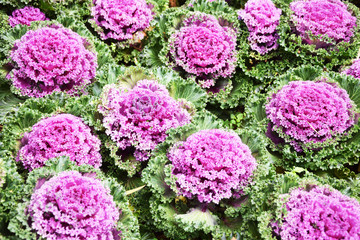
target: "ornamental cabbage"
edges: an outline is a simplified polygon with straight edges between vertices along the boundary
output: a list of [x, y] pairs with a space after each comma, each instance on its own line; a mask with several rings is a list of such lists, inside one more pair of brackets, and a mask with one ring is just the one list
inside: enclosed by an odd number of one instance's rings
[[118, 232], [116, 229], [117, 222], [119, 218], [119, 209], [117, 208], [109, 189], [104, 188], [100, 180], [91, 177], [85, 176], [76, 171], [65, 171], [43, 183], [39, 188], [34, 191], [27, 209], [27, 214], [30, 218], [31, 224], [31, 228], [37, 232], [42, 238], [50, 239], [119, 239]]
[[312, 150], [311, 144], [315, 145], [317, 143], [330, 142], [335, 136], [343, 134], [355, 124], [354, 106], [347, 93], [344, 89], [339, 88], [335, 83], [330, 83], [322, 81], [312, 82], [314, 81], [293, 81], [283, 87], [276, 93], [274, 93], [266, 106], [266, 111], [267, 117], [270, 121], [269, 127], [269, 131], [277, 132], [281, 137], [285, 137], [294, 148], [299, 152], [303, 151], [303, 146], [306, 145]]
[[36, 21], [42, 21], [49, 20], [45, 15], [39, 8], [36, 8], [31, 6], [27, 6], [21, 9], [18, 9], [12, 12], [12, 14], [9, 18], [9, 24], [10, 24], [12, 28], [19, 24], [26, 25], [30, 26], [31, 22]]
[[173, 34], [171, 36], [169, 40], [171, 58], [175, 67], [179, 67], [187, 73], [191, 75], [195, 75], [198, 81], [202, 87], [207, 88], [215, 85], [215, 80], [221, 77], [226, 78], [231, 77], [235, 71], [236, 61], [236, 38], [237, 38], [235, 30], [228, 26], [221, 26], [219, 22], [214, 16], [198, 13], [183, 20], [182, 27]]
[[358, 79], [360, 79], [360, 59], [355, 59], [357, 60], [354, 60], [351, 66], [343, 71], [346, 75], [350, 75]]
[[336, 190], [331, 190], [326, 187], [315, 186], [309, 191], [299, 188], [291, 191], [290, 196], [285, 205], [287, 212], [282, 224], [280, 234], [282, 240], [293, 239], [303, 240], [304, 239], [326, 239], [330, 240], [343, 239], [360, 239], [360, 204], [354, 199], [347, 196]]
[[281, 9], [278, 9], [271, 0], [249, 0], [245, 5], [244, 9], [239, 11], [239, 18], [243, 20], [248, 28], [249, 32], [248, 40], [249, 40], [251, 49], [257, 52], [262, 55], [267, 53], [272, 50], [277, 49], [279, 45], [277, 42], [280, 36], [276, 33], [276, 29], [279, 24], [281, 13]]
[[17, 161], [21, 161], [24, 167], [30, 171], [36, 168], [44, 166], [45, 162], [51, 158], [62, 156], [67, 156], [78, 165], [87, 164], [91, 165], [97, 168], [101, 166], [102, 160], [99, 152], [101, 143], [97, 137], [91, 133], [91, 129], [79, 118], [70, 114], [60, 114], [52, 117], [46, 118], [40, 121], [32, 127], [32, 131], [24, 134], [24, 136], [21, 141], [22, 146], [17, 155]]
[[56, 91], [64, 91], [71, 94], [76, 93], [77, 90], [81, 90], [94, 79], [97, 66], [97, 59], [96, 54], [88, 50], [90, 43], [76, 33], [69, 29], [64, 28], [60, 26], [53, 25], [51, 26], [29, 31], [23, 36], [19, 40], [15, 41], [13, 49], [10, 56], [13, 62], [14, 68], [8, 77], [12, 78], [13, 84], [22, 94], [31, 97], [42, 97]]
[[189, 136], [186, 141], [177, 143], [168, 153], [168, 157], [173, 166], [172, 173], [176, 178], [176, 183], [178, 194], [190, 198], [196, 197], [200, 202], [211, 203], [209, 202], [219, 203], [220, 200], [238, 196], [242, 193], [242, 189], [248, 184], [257, 164], [255, 159], [251, 154], [249, 147], [243, 143], [237, 134], [217, 129], [203, 130]]
[[172, 128], [176, 128], [184, 125], [190, 122], [191, 118], [189, 113], [182, 107], [181, 103], [176, 101], [170, 96], [168, 91], [165, 86], [159, 84], [153, 80], [148, 80], [144, 79], [137, 82], [137, 84], [134, 88], [127, 91], [113, 86], [108, 87], [108, 91], [105, 98], [103, 106], [99, 106], [99, 111], [104, 115], [103, 124], [106, 129], [106, 133], [110, 136], [112, 140], [116, 142], [119, 149], [124, 150], [130, 147], [135, 147], [134, 157], [139, 161], [145, 161], [150, 157], [150, 153], [157, 145], [165, 140], [167, 136], [166, 131]]
[[142, 40], [145, 36], [144, 32], [150, 25], [150, 21], [153, 19], [152, 4], [147, 4], [145, 0], [93, 0], [94, 6], [92, 9], [92, 15], [94, 18], [96, 24], [102, 29], [99, 33], [103, 40], [109, 39], [113, 39], [121, 41], [137, 38], [138, 40]]
[[336, 43], [343, 42], [349, 42], [354, 33], [354, 29], [356, 26], [356, 17], [352, 16], [350, 12], [347, 9], [347, 5], [339, 0], [298, 0], [290, 3], [290, 8], [293, 12], [291, 19], [297, 34], [302, 37], [303, 41], [308, 44], [316, 44], [319, 48], [323, 45], [313, 39], [311, 35], [318, 36], [320, 35], [320, 40], [323, 40], [321, 36], [326, 35]]

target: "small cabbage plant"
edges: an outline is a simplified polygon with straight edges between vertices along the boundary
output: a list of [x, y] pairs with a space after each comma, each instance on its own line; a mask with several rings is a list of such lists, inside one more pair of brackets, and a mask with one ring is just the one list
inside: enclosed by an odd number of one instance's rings
[[140, 56], [141, 63], [151, 68], [156, 67], [165, 66], [171, 68], [179, 73], [182, 78], [194, 81], [207, 91], [208, 95], [214, 102], [219, 103], [221, 108], [236, 108], [252, 91], [253, 85], [253, 81], [241, 71], [235, 71], [238, 65], [239, 49], [238, 45], [241, 32], [237, 12], [228, 5], [226, 1], [216, 1], [199, 0], [187, 2], [183, 7], [166, 9], [162, 14], [161, 17], [154, 20], [154, 28], [149, 34], [150, 41], [145, 47]]
[[338, 179], [337, 177], [328, 175], [319, 176], [309, 172], [302, 168], [298, 167], [280, 174], [275, 171], [271, 171], [266, 177], [259, 179], [249, 191], [248, 210], [243, 216], [245, 231], [241, 233], [245, 238], [253, 239], [274, 240], [279, 239], [283, 240], [298, 239], [329, 239], [333, 240], [342, 239], [358, 239], [360, 236], [360, 224], [359, 219], [360, 215], [359, 188], [359, 179]]
[[270, 121], [269, 126], [269, 131], [273, 131], [284, 137], [288, 143], [294, 147], [296, 151], [301, 152], [304, 147], [312, 150], [317, 148], [319, 143], [332, 142], [337, 135], [344, 135], [355, 123], [355, 107], [349, 96], [345, 90], [338, 87], [337, 84], [327, 82], [324, 78], [323, 81], [293, 81], [283, 87], [276, 93], [274, 93], [266, 106], [266, 111], [267, 117]]
[[347, 64], [356, 57], [360, 39], [359, 38], [360, 19], [359, 9], [351, 3], [345, 2], [338, 0], [294, 0], [288, 6], [284, 7], [284, 16], [280, 23], [280, 45], [284, 47], [286, 51], [294, 53], [305, 62], [320, 66], [324, 66], [328, 69], [337, 71], [340, 66]]
[[[241, 211], [245, 211], [246, 207], [243, 203], [248, 199], [244, 191], [252, 185], [259, 162], [252, 156], [252, 151], [258, 152], [258, 157], [263, 150], [255, 149], [258, 145], [251, 143], [253, 140], [263, 144], [264, 140], [259, 138], [257, 132], [244, 130], [240, 134], [243, 140], [236, 133], [217, 128], [221, 124], [208, 113], [204, 113], [191, 124], [169, 131], [169, 136], [165, 142], [161, 144], [149, 161], [148, 167], [142, 173], [143, 181], [148, 185], [152, 193], [150, 200], [150, 209], [155, 225], [169, 237], [185, 239], [191, 238], [208, 239], [219, 239], [225, 236], [230, 237], [234, 231], [240, 231], [241, 225]], [[245, 143], [251, 144], [252, 150]]]
[[167, 130], [181, 126], [190, 122], [191, 118], [190, 114], [182, 107], [181, 103], [173, 99], [164, 85], [162, 85], [153, 80], [142, 79], [133, 88], [129, 90], [118, 88], [112, 85], [108, 86], [104, 93], [103, 105], [100, 105], [99, 110], [104, 115], [103, 124], [106, 128], [106, 132], [117, 145], [119, 149], [124, 150], [130, 147], [135, 148], [134, 157], [139, 161], [143, 161], [148, 160], [151, 152], [157, 145], [165, 140], [167, 135], [166, 132]]
[[30, 30], [19, 39], [15, 41], [10, 57], [13, 68], [8, 76], [17, 90], [19, 94], [30, 97], [41, 97], [56, 92], [63, 91], [72, 94], [84, 89], [95, 77], [97, 65], [97, 60], [96, 53], [89, 50], [90, 43], [79, 35], [71, 30], [58, 25], [54, 25], [47, 27], [43, 27], [36, 30]]
[[357, 19], [351, 13], [348, 9], [348, 6], [340, 0], [298, 0], [290, 3], [290, 9], [294, 12], [291, 16], [291, 20], [294, 25], [295, 33], [301, 37], [306, 44], [314, 44], [321, 48], [322, 38], [326, 36], [336, 43], [343, 42], [349, 42], [354, 34]]
[[115, 230], [116, 223], [119, 219], [119, 210], [117, 209], [109, 190], [102, 185], [100, 180], [92, 177], [84, 176], [80, 173], [76, 171], [65, 171], [51, 178], [41, 185], [31, 196], [30, 202], [27, 208], [27, 214], [31, 220], [31, 227], [39, 236], [49, 239], [93, 239], [106, 236], [107, 239], [117, 239], [113, 235], [113, 230]]
[[92, 2], [91, 7], [91, 14], [92, 18], [89, 20], [93, 28], [102, 40], [109, 45], [113, 56], [119, 61], [128, 63], [129, 62], [137, 62], [137, 58], [144, 48], [149, 42], [148, 34], [153, 30], [154, 20], [164, 9], [168, 8], [169, 2], [168, 0], [88, 0]]
[[346, 74], [347, 75], [353, 76], [355, 78], [360, 79], [360, 59], [357, 59], [353, 61], [352, 65], [351, 65], [347, 68], [342, 71], [342, 73]]
[[271, 150], [281, 154], [276, 158], [276, 166], [287, 169], [296, 166], [314, 170], [342, 169], [345, 165], [350, 166], [358, 163], [355, 156], [359, 153], [357, 149], [359, 128], [359, 101], [357, 95], [360, 85], [356, 78], [332, 72], [328, 73], [319, 68], [306, 65], [292, 70], [288, 73], [281, 76], [274, 83], [270, 91], [265, 94], [255, 94], [252, 99], [248, 102], [247, 115], [251, 122], [261, 123], [262, 131], [268, 138]]
[[277, 27], [279, 24], [281, 13], [281, 9], [277, 8], [274, 3], [270, 0], [251, 0], [246, 2], [245, 8], [239, 11], [239, 18], [244, 21], [249, 31], [249, 35], [248, 40], [250, 44], [251, 49], [257, 52], [262, 55], [266, 54], [271, 51], [277, 49], [279, 45], [278, 42], [279, 36], [277, 33]]
[[236, 31], [230, 27], [226, 26], [221, 26], [218, 20], [214, 16], [203, 14], [195, 14], [183, 20], [181, 28], [174, 33], [170, 38], [170, 49], [171, 59], [175, 68], [178, 67], [188, 74], [195, 76], [202, 87], [207, 88], [215, 85], [216, 79], [229, 77], [233, 75], [235, 71], [236, 53]]
[[298, 239], [317, 239], [321, 238], [334, 240], [339, 239], [356, 239], [360, 238], [360, 204], [356, 199], [348, 197], [337, 190], [332, 190], [325, 186], [312, 186], [308, 189], [296, 188], [291, 191], [285, 204], [286, 212], [279, 230], [279, 234], [283, 240]]
[[89, 165], [76, 166], [70, 159], [63, 157], [48, 161], [44, 167], [36, 169], [30, 173], [27, 181], [27, 185], [23, 191], [23, 201], [18, 203], [12, 213], [17, 213], [17, 217], [12, 219], [9, 225], [9, 230], [13, 232], [21, 239], [37, 239], [41, 238], [48, 239], [107, 239], [111, 240], [124, 239], [134, 239], [139, 238], [137, 221], [132, 214], [127, 201], [123, 187], [117, 183], [114, 179], [104, 177], [103, 173]]
[[49, 20], [45, 15], [39, 8], [37, 8], [30, 6], [26, 6], [25, 8], [19, 9], [14, 10], [8, 20], [11, 27], [14, 27], [19, 24], [30, 26], [31, 22], [36, 21], [42, 21]]
[[199, 202], [212, 203], [219, 203], [222, 199], [226, 199], [240, 196], [244, 187], [249, 184], [250, 178], [257, 165], [255, 159], [251, 154], [250, 150], [241, 140], [237, 134], [217, 129], [209, 129], [200, 131], [191, 135], [183, 142], [179, 142], [169, 150], [168, 157], [171, 162], [172, 167], [172, 175], [176, 180], [177, 194], [189, 198], [196, 198]]
[[111, 151], [111, 156], [120, 169], [128, 170], [128, 174], [132, 175], [141, 170], [141, 166], [145, 166], [144, 161], [148, 160], [154, 150], [158, 145], [166, 140], [168, 130], [189, 124], [196, 115], [199, 109], [203, 108], [206, 101], [206, 92], [201, 89], [195, 82], [183, 80], [177, 73], [164, 68], [159, 68], [154, 71], [138, 67], [129, 67], [124, 73], [119, 75], [117, 83], [106, 85], [103, 89], [100, 104], [98, 108], [103, 117], [102, 121], [107, 137], [104, 145]]
[[153, 18], [154, 13], [152, 11], [153, 6], [144, 0], [93, 0], [92, 15], [96, 24], [99, 26], [99, 34], [103, 40], [112, 39], [120, 41], [124, 41], [137, 38], [136, 39], [140, 41], [145, 37], [145, 32], [150, 26], [150, 22]]
[[25, 133], [21, 141], [21, 147], [17, 155], [17, 161], [21, 161], [25, 169], [31, 171], [36, 168], [44, 166], [46, 161], [52, 158], [63, 156], [67, 156], [78, 165], [84, 164], [88, 164], [98, 168], [101, 166], [102, 161], [100, 153], [100, 148], [101, 142], [96, 136], [92, 134], [91, 129], [79, 118], [70, 114], [61, 114], [43, 119], [33, 126], [31, 132]]
[[256, 81], [264, 83], [271, 83], [275, 77], [296, 65], [299, 64], [300, 60], [296, 58], [293, 52], [286, 52], [283, 47], [280, 46], [281, 39], [280, 34], [282, 28], [280, 24], [282, 20], [284, 12], [282, 8], [282, 1], [262, 0], [251, 0], [246, 2], [243, 8], [238, 11], [238, 20], [243, 31], [238, 46], [239, 51], [238, 64], [242, 69], [246, 75], [256, 79]]

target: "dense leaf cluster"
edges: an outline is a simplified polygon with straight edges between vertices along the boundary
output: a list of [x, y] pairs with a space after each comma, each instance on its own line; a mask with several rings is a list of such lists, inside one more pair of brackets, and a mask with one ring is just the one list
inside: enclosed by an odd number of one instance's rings
[[202, 239], [228, 240], [343, 239], [360, 239], [360, 82], [360, 11], [353, 1], [325, 0], [11, 0], [0, 0], [0, 239], [90, 239], [139, 240]]

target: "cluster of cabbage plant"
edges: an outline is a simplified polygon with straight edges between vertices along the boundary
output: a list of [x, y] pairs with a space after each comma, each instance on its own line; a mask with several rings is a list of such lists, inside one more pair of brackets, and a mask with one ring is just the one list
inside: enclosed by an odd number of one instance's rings
[[32, 0], [0, 0], [0, 239], [80, 239], [135, 240], [209, 239], [221, 240], [360, 239], [360, 34], [360, 13], [357, 4], [340, 0]]

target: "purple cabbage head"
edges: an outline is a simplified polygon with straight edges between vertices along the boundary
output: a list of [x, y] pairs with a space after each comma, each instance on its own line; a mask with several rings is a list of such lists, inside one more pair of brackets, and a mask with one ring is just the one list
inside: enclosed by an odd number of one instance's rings
[[356, 26], [356, 17], [352, 16], [350, 12], [347, 9], [347, 5], [339, 0], [298, 0], [290, 3], [290, 8], [293, 12], [291, 19], [294, 25], [296, 33], [308, 44], [318, 44], [309, 36], [308, 32], [315, 36], [322, 35], [326, 35], [337, 43], [342, 42], [349, 42], [354, 33], [354, 29]]
[[109, 39], [113, 39], [121, 41], [137, 38], [141, 40], [145, 37], [144, 31], [150, 26], [150, 22], [153, 18], [154, 13], [152, 11], [153, 6], [151, 4], [147, 4], [145, 0], [93, 0], [94, 6], [92, 9], [92, 14], [97, 25], [103, 29], [99, 34], [103, 40]]
[[312, 239], [325, 239], [329, 240], [346, 239], [360, 239], [360, 204], [356, 200], [349, 197], [336, 190], [330, 190], [326, 187], [320, 187], [316, 186], [309, 191], [302, 189], [296, 189], [290, 192], [290, 197], [286, 204], [287, 213], [282, 225], [280, 234], [282, 240], [290, 240], [295, 239], [299, 240]]
[[278, 9], [271, 0], [249, 0], [245, 5], [244, 9], [239, 11], [239, 18], [243, 20], [248, 28], [249, 32], [248, 40], [249, 40], [251, 49], [263, 55], [273, 50], [278, 48], [279, 44], [277, 42], [280, 36], [276, 33], [276, 29], [279, 24], [281, 13], [281, 9]]
[[266, 111], [267, 117], [270, 121], [271, 130], [276, 132], [276, 129], [281, 129], [281, 132], [289, 137], [293, 141], [290, 143], [299, 153], [303, 150], [299, 143], [307, 144], [324, 142], [332, 139], [335, 135], [343, 133], [354, 125], [355, 121], [355, 117], [353, 103], [345, 90], [340, 88], [335, 84], [329, 83], [322, 81], [315, 82], [311, 81], [293, 81], [283, 87], [277, 93], [273, 94], [269, 102], [266, 106]]
[[57, 91], [64, 91], [71, 94], [82, 89], [94, 79], [96, 73], [97, 63], [97, 58], [96, 54], [88, 50], [89, 44], [86, 40], [71, 30], [58, 26], [54, 26], [41, 28], [34, 31], [30, 30], [15, 43], [10, 56], [13, 62], [14, 68], [8, 77], [12, 78], [14, 86], [19, 90], [21, 94], [31, 97], [42, 97]]
[[243, 144], [238, 135], [218, 129], [213, 129], [209, 130], [203, 130], [193, 134], [184, 141], [177, 144], [168, 152], [168, 157], [173, 166], [172, 173], [176, 178], [176, 182], [178, 194], [190, 198], [196, 197], [199, 202], [210, 203], [210, 202], [219, 203], [220, 200], [239, 196], [242, 192], [243, 188], [248, 184], [253, 173], [257, 165], [256, 161], [247, 145]]
[[133, 89], [125, 90], [114, 87], [110, 88], [105, 100], [106, 104], [98, 109], [104, 115], [103, 124], [106, 128], [106, 132], [117, 145], [120, 149], [124, 150], [130, 147], [135, 147], [134, 157], [139, 161], [143, 161], [148, 159], [151, 151], [160, 143], [164, 141], [167, 136], [166, 131], [172, 128], [175, 128], [190, 123], [191, 117], [189, 113], [181, 107], [181, 102], [178, 102], [171, 97], [166, 87], [152, 80], [140, 80]]
[[357, 60], [354, 60], [351, 66], [343, 71], [346, 75], [350, 75], [358, 79], [360, 79], [360, 59], [355, 59]]
[[30, 6], [26, 6], [25, 8], [19, 9], [13, 11], [11, 16], [9, 16], [9, 23], [11, 27], [14, 27], [19, 24], [23, 25], [27, 25], [30, 26], [31, 22], [36, 21], [42, 21], [49, 20], [45, 15], [39, 8], [37, 8]]
[[219, 22], [214, 16], [202, 14], [196, 14], [183, 20], [182, 27], [173, 34], [170, 39], [170, 54], [176, 66], [181, 68], [188, 73], [196, 76], [202, 87], [209, 88], [215, 84], [215, 80], [221, 77], [228, 78], [234, 73], [236, 64], [236, 33], [233, 28], [226, 26], [221, 26]]
[[117, 208], [109, 189], [104, 188], [100, 180], [91, 177], [87, 177], [76, 171], [65, 171], [45, 182], [40, 188], [35, 190], [31, 197], [30, 203], [27, 208], [27, 214], [31, 221], [31, 228], [40, 236], [47, 239], [65, 239], [69, 240], [84, 239], [106, 239], [108, 240], [119, 239], [118, 236], [113, 236], [113, 232], [117, 232], [116, 227], [119, 216], [119, 209]]
[[100, 148], [101, 142], [96, 136], [91, 133], [91, 129], [79, 118], [70, 114], [60, 114], [55, 116], [46, 118], [40, 121], [32, 127], [32, 131], [25, 134], [21, 142], [22, 147], [20, 149], [17, 156], [17, 161], [21, 161], [24, 167], [30, 171], [36, 168], [43, 167], [46, 161], [52, 158], [63, 156], [67, 156], [78, 165], [87, 164], [91, 165], [97, 168], [101, 166], [102, 161], [100, 153]]

